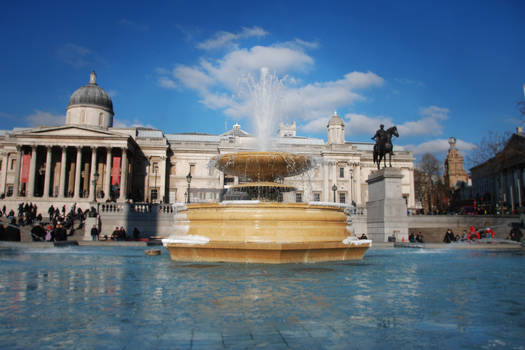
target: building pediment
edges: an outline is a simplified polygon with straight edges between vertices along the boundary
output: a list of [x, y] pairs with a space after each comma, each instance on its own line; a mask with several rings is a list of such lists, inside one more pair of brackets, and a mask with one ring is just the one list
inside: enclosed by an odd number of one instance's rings
[[103, 129], [86, 127], [82, 126], [67, 125], [65, 126], [38, 128], [26, 130], [15, 134], [14, 136], [18, 138], [25, 138], [29, 137], [42, 138], [56, 137], [77, 138], [128, 138], [128, 135]]

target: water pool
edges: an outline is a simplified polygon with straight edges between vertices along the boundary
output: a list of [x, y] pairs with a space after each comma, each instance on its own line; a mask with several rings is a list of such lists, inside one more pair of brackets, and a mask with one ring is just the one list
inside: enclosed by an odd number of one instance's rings
[[0, 344], [1, 348], [154, 349], [226, 348], [369, 349], [473, 348], [488, 349], [524, 349], [525, 340], [525, 256], [520, 252], [449, 250], [381, 249], [369, 250], [362, 261], [298, 265], [267, 265], [174, 263], [164, 248], [161, 256], [146, 256], [142, 247], [73, 247], [45, 249], [0, 249]]

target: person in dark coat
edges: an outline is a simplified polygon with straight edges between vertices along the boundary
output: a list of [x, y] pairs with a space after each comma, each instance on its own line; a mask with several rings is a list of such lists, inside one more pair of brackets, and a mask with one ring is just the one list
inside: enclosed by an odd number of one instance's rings
[[91, 233], [92, 239], [93, 241], [98, 240], [99, 240], [99, 232], [96, 225], [95, 223], [91, 229]]
[[8, 225], [6, 229], [5, 230], [6, 241], [21, 241], [21, 236], [20, 229], [15, 225]]
[[57, 241], [67, 241], [67, 231], [63, 228], [62, 224], [57, 224], [57, 226], [54, 231], [54, 240]]
[[46, 232], [44, 228], [39, 224], [36, 224], [31, 230], [31, 234], [33, 241], [44, 241]]
[[4, 224], [0, 224], [0, 241], [5, 241], [6, 239], [6, 228]]

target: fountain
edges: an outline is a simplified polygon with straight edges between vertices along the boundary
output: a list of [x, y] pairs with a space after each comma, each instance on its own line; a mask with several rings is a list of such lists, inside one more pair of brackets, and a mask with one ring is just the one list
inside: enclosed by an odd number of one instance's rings
[[[284, 178], [301, 174], [312, 167], [312, 161], [306, 156], [283, 152], [263, 151], [259, 152], [242, 152], [219, 155], [213, 160], [214, 166], [226, 175], [237, 176], [250, 181], [230, 187], [230, 191], [242, 192], [250, 200], [225, 201], [218, 203], [200, 203], [188, 204], [178, 210], [173, 234], [162, 242], [170, 252], [171, 259], [177, 261], [234, 262], [257, 263], [306, 263], [326, 261], [361, 259], [372, 242], [368, 240], [359, 240], [348, 231], [345, 207], [334, 203], [311, 202], [307, 203], [283, 203], [278, 201], [282, 192], [295, 191], [294, 187], [278, 182]], [[269, 120], [274, 123], [278, 99], [276, 95], [281, 89], [279, 82], [274, 76], [269, 75], [267, 69], [261, 69], [261, 81], [252, 88], [256, 109], [257, 129], [263, 132], [264, 142], [260, 142], [264, 148], [268, 148], [268, 131], [272, 128], [261, 125], [261, 120]]]

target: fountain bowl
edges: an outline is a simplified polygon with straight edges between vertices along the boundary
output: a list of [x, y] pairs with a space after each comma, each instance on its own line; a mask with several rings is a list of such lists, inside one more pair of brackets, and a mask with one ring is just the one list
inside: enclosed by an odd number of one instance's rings
[[175, 261], [264, 263], [312, 263], [326, 261], [361, 260], [372, 241], [347, 238], [351, 235], [347, 227], [347, 216], [344, 212], [344, 208], [326, 205], [315, 205], [304, 203], [284, 203], [249, 201], [234, 201], [226, 203], [210, 203], [190, 204], [177, 212], [175, 234], [162, 242], [170, 252], [171, 259]]
[[273, 182], [275, 179], [298, 175], [308, 170], [311, 166], [311, 161], [309, 157], [301, 155], [284, 152], [239, 152], [220, 155], [214, 159], [215, 163], [215, 167], [222, 171], [227, 175], [242, 176], [247, 177], [253, 181], [262, 182]]

